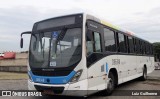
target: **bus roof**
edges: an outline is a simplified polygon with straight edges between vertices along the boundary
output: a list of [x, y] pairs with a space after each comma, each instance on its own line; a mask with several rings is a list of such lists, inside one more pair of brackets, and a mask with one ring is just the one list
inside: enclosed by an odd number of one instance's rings
[[86, 19], [90, 19], [94, 21], [98, 22], [109, 27], [121, 32], [134, 37], [144, 41], [150, 43], [150, 42], [139, 37], [133, 32], [129, 31], [125, 29], [123, 29], [106, 21], [104, 20], [102, 20], [92, 15], [88, 14], [86, 14]]
[[[85, 19], [89, 19], [97, 22], [107, 26], [121, 32], [134, 37], [144, 41], [150, 43], [150, 42], [141, 38], [140, 38], [137, 36], [136, 35], [134, 32], [129, 31], [125, 29], [123, 29], [108, 22], [104, 20], [101, 20], [101, 19], [94, 16], [90, 14], [86, 13], [74, 13], [76, 14], [72, 14], [64, 15], [55, 17], [53, 18], [63, 17], [75, 15], [81, 14], [85, 17], [87, 18]], [[44, 20], [37, 22], [35, 23], [37, 23], [52, 19], [52, 18]]]

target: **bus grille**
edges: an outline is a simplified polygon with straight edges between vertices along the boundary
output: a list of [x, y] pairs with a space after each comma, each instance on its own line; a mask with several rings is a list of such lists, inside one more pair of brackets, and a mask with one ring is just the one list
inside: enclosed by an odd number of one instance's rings
[[62, 94], [64, 90], [64, 87], [53, 87], [43, 86], [35, 85], [35, 87], [37, 90], [38, 91], [43, 92], [45, 90], [49, 90], [53, 91], [54, 94]]
[[70, 74], [72, 72], [70, 71], [32, 71], [33, 74], [39, 76], [66, 76]]

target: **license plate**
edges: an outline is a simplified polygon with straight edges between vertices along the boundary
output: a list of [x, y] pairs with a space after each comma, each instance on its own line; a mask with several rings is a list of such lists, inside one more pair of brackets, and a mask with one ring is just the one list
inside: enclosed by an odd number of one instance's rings
[[43, 93], [46, 94], [50, 95], [54, 95], [54, 94], [53, 90], [44, 90]]

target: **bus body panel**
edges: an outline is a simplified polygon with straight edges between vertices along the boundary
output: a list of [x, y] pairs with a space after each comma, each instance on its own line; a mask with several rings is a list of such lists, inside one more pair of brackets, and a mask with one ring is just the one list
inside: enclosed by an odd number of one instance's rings
[[[118, 84], [120, 84], [128, 81], [142, 76], [143, 74], [143, 70], [145, 63], [147, 67], [147, 74], [151, 73], [154, 69], [154, 65], [151, 65], [149, 61], [146, 60], [150, 58], [149, 57], [145, 56], [136, 56], [122, 55], [111, 55], [102, 59], [95, 63], [90, 67], [88, 69], [88, 89], [91, 90], [103, 90], [107, 88], [107, 83], [103, 84], [104, 81], [105, 83], [108, 77], [107, 75], [105, 78], [105, 74], [108, 75], [108, 73], [112, 68], [116, 68], [116, 69], [118, 73]], [[120, 60], [120, 64], [118, 66], [118, 63], [113, 65], [113, 63], [116, 58], [116, 60], [118, 59]], [[141, 62], [142, 63], [138, 63], [136, 59], [138, 58]], [[150, 57], [151, 61], [153, 61], [154, 58], [152, 57]], [[108, 65], [108, 69], [106, 69], [106, 62]], [[131, 59], [134, 60], [133, 63], [130, 61]], [[100, 70], [103, 70], [103, 65], [104, 66], [104, 70], [103, 72]], [[135, 68], [130, 68], [133, 67], [133, 66], [130, 65], [134, 65], [134, 67]], [[101, 86], [104, 86], [102, 89]], [[102, 80], [106, 79], [105, 80], [105, 81]], [[138, 65], [139, 64], [141, 65]], [[91, 78], [92, 77], [94, 78]]]

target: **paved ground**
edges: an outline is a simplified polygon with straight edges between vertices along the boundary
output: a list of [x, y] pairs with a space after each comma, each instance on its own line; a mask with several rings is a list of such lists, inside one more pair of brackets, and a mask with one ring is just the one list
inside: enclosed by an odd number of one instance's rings
[[158, 77], [160, 81], [160, 70], [156, 70], [151, 73], [147, 75], [150, 77], [155, 77], [153, 78]]
[[4, 82], [2, 81], [5, 80], [14, 80], [19, 79], [17, 80], [24, 79], [28, 79], [28, 77], [27, 73], [19, 73], [9, 72], [11, 73], [5, 72], [0, 72], [0, 81]]
[[[160, 70], [156, 70], [158, 71], [154, 71], [153, 73], [149, 75], [149, 79], [145, 81], [133, 80], [129, 82], [119, 85], [117, 89], [116, 87], [116, 90], [123, 90], [121, 91], [128, 90], [159, 90], [160, 92]], [[27, 90], [27, 80], [0, 80], [0, 90]], [[115, 91], [112, 96], [105, 96], [99, 95], [102, 93], [94, 94], [94, 95], [87, 98], [91, 99], [160, 99], [160, 96], [147, 96], [149, 97], [145, 96], [113, 96], [113, 95], [118, 93], [118, 91]], [[46, 99], [46, 97], [0, 97], [2, 99], [23, 99], [21, 98], [26, 99]], [[66, 98], [69, 98], [73, 99], [78, 97], [68, 97]], [[158, 80], [153, 80], [150, 78], [155, 78]], [[53, 97], [55, 98], [54, 99], [56, 98], [60, 98], [60, 97]], [[62, 98], [63, 98], [65, 97], [61, 97]]]

